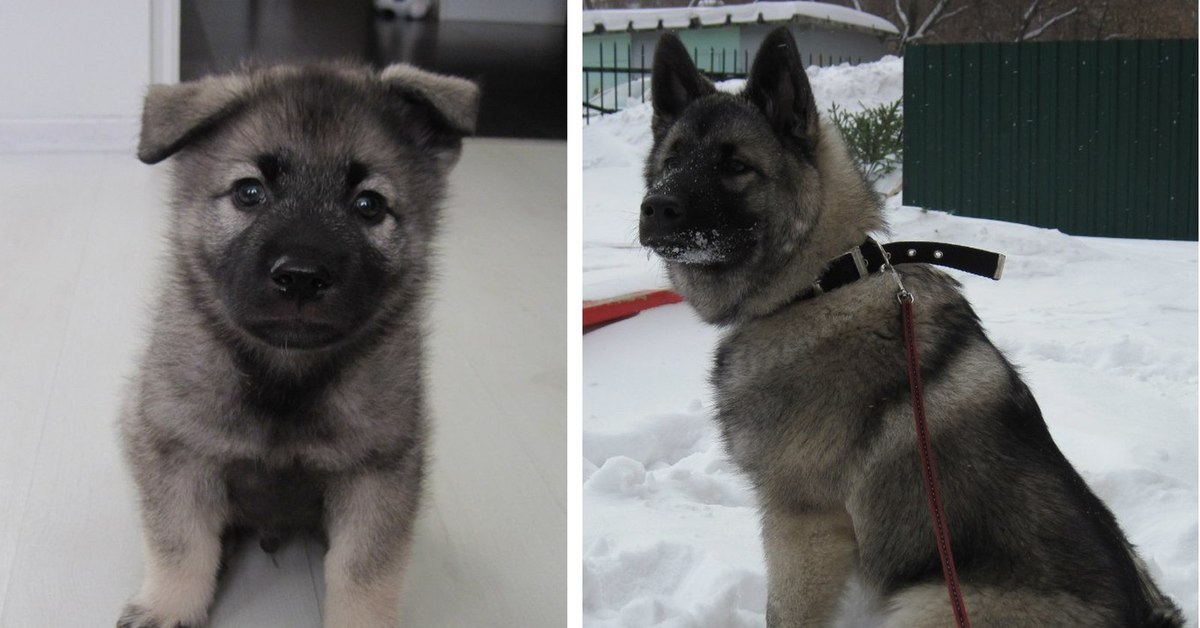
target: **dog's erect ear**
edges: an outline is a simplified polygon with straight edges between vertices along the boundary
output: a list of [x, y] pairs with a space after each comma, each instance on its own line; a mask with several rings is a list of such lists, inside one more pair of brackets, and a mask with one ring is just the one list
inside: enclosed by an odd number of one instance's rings
[[380, 75], [380, 79], [388, 89], [396, 92], [398, 96], [426, 107], [443, 131], [459, 137], [474, 133], [480, 98], [480, 89], [474, 82], [461, 78], [431, 73], [406, 64], [394, 64], [385, 68]]
[[764, 41], [757, 54], [743, 93], [746, 97], [763, 111], [774, 129], [782, 136], [789, 136], [804, 142], [815, 138], [818, 128], [818, 114], [813, 94], [799, 55], [795, 41], [786, 27], [780, 27], [771, 32]]
[[137, 153], [138, 158], [145, 163], [154, 164], [172, 155], [196, 137], [233, 113], [240, 105], [250, 82], [246, 77], [238, 75], [210, 76], [210, 77], [173, 85], [152, 85], [144, 100], [141, 132]]
[[659, 139], [681, 114], [690, 103], [701, 96], [715, 92], [713, 84], [700, 74], [680, 39], [672, 33], [665, 33], [658, 41], [653, 63], [651, 91], [654, 114], [652, 124], [654, 139]]

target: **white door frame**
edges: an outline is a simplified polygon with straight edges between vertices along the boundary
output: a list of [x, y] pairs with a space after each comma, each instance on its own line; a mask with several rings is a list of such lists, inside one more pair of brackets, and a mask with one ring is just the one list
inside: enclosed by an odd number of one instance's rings
[[[26, 117], [0, 118], [0, 153], [29, 152], [131, 152], [136, 145], [140, 126], [139, 116], [134, 111], [128, 114], [113, 116], [43, 117], [32, 116]], [[145, 84], [168, 84], [179, 82], [180, 60], [180, 0], [147, 0], [149, 4], [149, 19], [144, 32], [149, 41], [149, 64], [142, 71]]]
[[152, 84], [170, 84], [179, 82], [181, 49], [180, 42], [181, 0], [151, 0], [151, 22], [150, 26], [151, 46], [151, 58], [150, 79]]

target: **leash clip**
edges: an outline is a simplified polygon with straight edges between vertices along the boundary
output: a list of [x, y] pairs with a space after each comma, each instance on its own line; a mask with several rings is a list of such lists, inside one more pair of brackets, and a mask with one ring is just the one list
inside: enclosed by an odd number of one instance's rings
[[[907, 290], [902, 281], [898, 273], [890, 261], [890, 254], [885, 250], [881, 244], [872, 239], [872, 241], [879, 250], [883, 258], [882, 270], [888, 273], [893, 279], [898, 287], [897, 300], [901, 303], [907, 303], [912, 304], [915, 300], [915, 295]], [[856, 259], [860, 258], [862, 254], [859, 254]]]

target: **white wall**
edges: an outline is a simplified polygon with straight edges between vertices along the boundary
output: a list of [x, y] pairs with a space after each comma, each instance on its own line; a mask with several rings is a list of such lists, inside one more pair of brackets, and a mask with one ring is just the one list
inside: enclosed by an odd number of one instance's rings
[[[107, 1], [83, 0], [0, 0], [0, 111], [0, 150], [108, 150], [132, 148], [136, 133], [142, 97], [153, 76], [168, 80], [177, 75], [178, 39], [178, 0]], [[175, 48], [175, 63], [152, 60], [154, 46]], [[175, 33], [152, 38], [152, 23], [175, 25]], [[163, 7], [169, 7], [167, 19], [162, 18]]]
[[[457, 20], [541, 24], [566, 24], [566, 0], [440, 0], [439, 20]], [[579, 0], [569, 0], [575, 3]]]

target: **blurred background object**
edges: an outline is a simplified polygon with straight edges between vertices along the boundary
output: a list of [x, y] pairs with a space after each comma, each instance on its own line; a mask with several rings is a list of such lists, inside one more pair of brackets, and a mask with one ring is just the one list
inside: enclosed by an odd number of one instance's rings
[[491, 2], [487, 0], [235, 0], [181, 0], [180, 80], [186, 80], [229, 69], [247, 60], [278, 62], [334, 58], [358, 60], [378, 67], [404, 61], [433, 71], [463, 76], [480, 82], [485, 87], [477, 132], [479, 136], [566, 139], [566, 112], [561, 100], [566, 88], [566, 6], [562, 0], [528, 0], [518, 3]]

